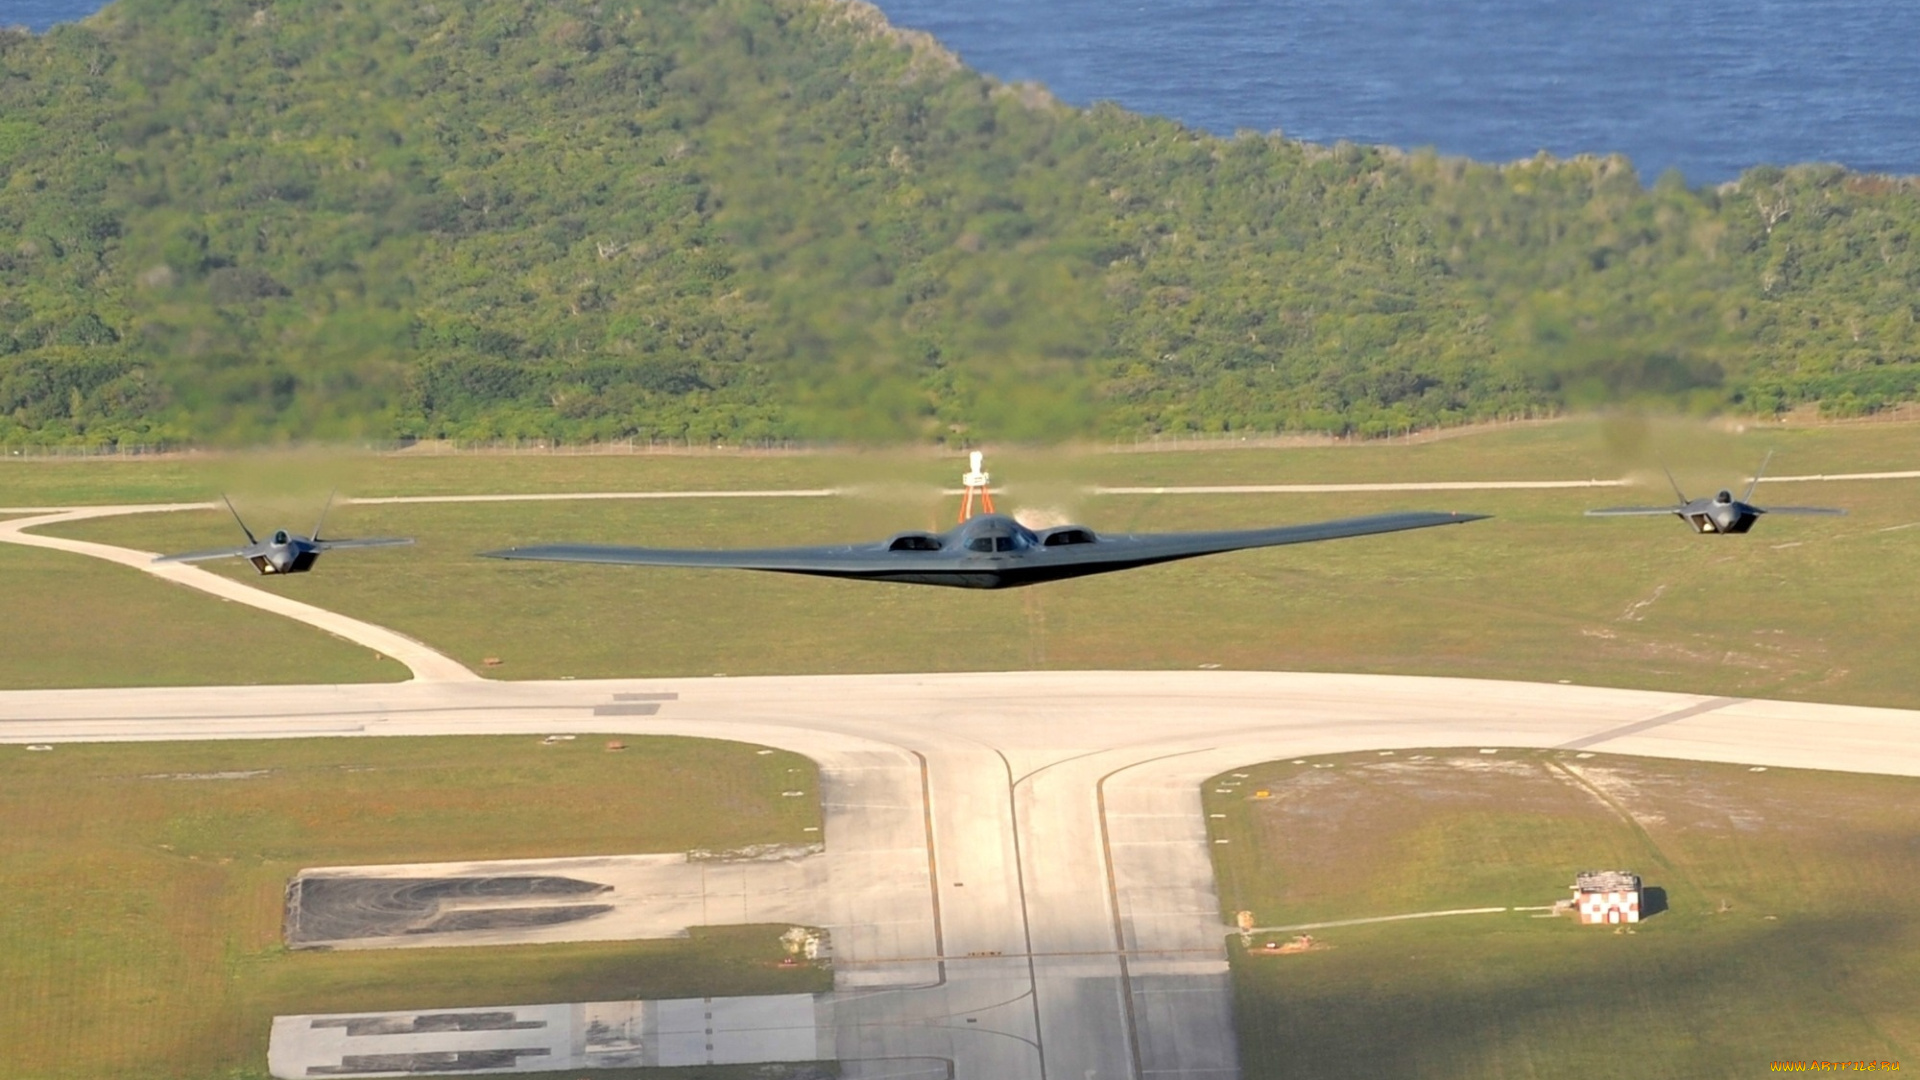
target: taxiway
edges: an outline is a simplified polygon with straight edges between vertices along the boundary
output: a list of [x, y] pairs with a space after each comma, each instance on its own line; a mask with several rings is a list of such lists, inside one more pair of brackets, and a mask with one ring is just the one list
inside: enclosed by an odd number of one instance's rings
[[[1758, 765], [1920, 775], [1920, 712], [1564, 686], [1408, 677], [1236, 672], [1026, 672], [538, 683], [436, 682], [342, 686], [25, 691], [0, 694], [0, 742], [591, 732], [693, 735], [753, 742], [802, 752], [822, 764], [828, 926], [836, 949], [831, 1041], [849, 1076], [1217, 1080], [1237, 1075], [1223, 921], [1214, 889], [1199, 782], [1238, 765], [1281, 757], [1415, 747], [1568, 748]], [[652, 716], [623, 713], [615, 694], [662, 702]]]

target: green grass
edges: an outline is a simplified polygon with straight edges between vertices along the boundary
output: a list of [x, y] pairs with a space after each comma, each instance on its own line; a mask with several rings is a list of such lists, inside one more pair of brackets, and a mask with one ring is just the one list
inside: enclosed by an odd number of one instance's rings
[[[1592, 422], [1507, 429], [1407, 445], [1122, 454], [997, 454], [991, 467], [1013, 487], [1005, 502], [1117, 531], [1249, 526], [1417, 507], [1493, 512], [1497, 520], [1442, 530], [1230, 555], [1004, 593], [978, 593], [712, 571], [500, 563], [473, 557], [486, 548], [553, 540], [697, 546], [742, 546], [872, 538], [900, 528], [945, 526], [956, 506], [937, 486], [953, 482], [954, 460], [905, 454], [780, 457], [379, 459], [378, 491], [584, 487], [755, 487], [868, 480], [847, 498], [344, 507], [335, 519], [340, 533], [416, 535], [415, 548], [330, 556], [317, 573], [257, 584], [413, 634], [471, 665], [498, 656], [498, 678], [945, 670], [1230, 667], [1463, 675], [1920, 707], [1920, 684], [1908, 676], [1920, 547], [1920, 480], [1781, 485], [1763, 497], [1849, 506], [1846, 519], [1769, 519], [1747, 537], [1696, 536], [1675, 520], [1583, 518], [1589, 506], [1661, 500], [1664, 486], [1624, 490], [1248, 496], [1089, 496], [1089, 484], [1618, 476], [1619, 426]], [[1883, 424], [1718, 436], [1685, 431], [1645, 436], [1717, 467], [1680, 470], [1694, 488], [1729, 483], [1777, 445], [1776, 473], [1883, 470], [1920, 463], [1920, 426]], [[220, 511], [75, 523], [61, 534], [180, 550], [224, 542], [234, 530]], [[282, 500], [279, 520], [302, 521], [311, 507]], [[81, 597], [76, 610], [112, 610], [111, 596]], [[246, 579], [252, 573], [238, 563], [213, 568]], [[426, 469], [415, 486], [404, 469]]]
[[[612, 755], [585, 737], [550, 747], [531, 737], [351, 739], [61, 746], [42, 754], [0, 746], [0, 1047], [0, 1078], [181, 1078], [262, 1076], [269, 1021], [275, 1014], [825, 990], [826, 972], [778, 969], [780, 927], [715, 928], [682, 941], [349, 952], [288, 952], [280, 942], [283, 891], [292, 874], [305, 866], [677, 851], [815, 839], [818, 803], [781, 797], [797, 767], [815, 790], [815, 768], [798, 755], [709, 740], [628, 737], [626, 752]], [[170, 779], [171, 774], [263, 770], [267, 776], [230, 780]]]
[[[1657, 458], [1664, 457], [1701, 490], [1748, 474], [1769, 448], [1779, 452], [1772, 472], [1786, 474], [1907, 470], [1920, 467], [1920, 423], [1870, 422], [1810, 427], [1756, 426], [1736, 432], [1673, 421], [1583, 418], [1543, 424], [1453, 429], [1404, 440], [1329, 442], [1308, 439], [1280, 447], [1222, 441], [990, 448], [988, 464], [997, 481], [1032, 499], [1068, 495], [1080, 485], [1496, 479], [1613, 478], [1630, 471], [1644, 472], [1661, 495]], [[819, 487], [911, 488], [917, 498], [927, 486], [955, 487], [965, 462], [959, 451], [916, 447], [874, 451], [640, 453], [263, 451], [118, 458], [0, 459], [0, 506], [204, 501], [230, 490], [244, 505], [247, 496], [271, 494], [309, 518], [331, 488], [359, 496], [594, 490]]]
[[0, 580], [6, 599], [0, 626], [0, 689], [111, 686], [395, 681], [408, 677], [404, 666], [320, 630], [242, 605], [224, 602], [128, 568], [81, 555], [0, 543]]
[[[361, 496], [623, 489], [694, 489], [714, 487], [812, 487], [859, 480], [863, 460], [933, 460], [932, 454], [780, 453], [736, 452], [601, 454], [484, 452], [448, 454], [418, 452], [366, 453], [343, 451], [264, 451], [241, 454], [198, 454], [150, 458], [0, 459], [0, 505], [76, 505], [217, 500], [221, 491], [231, 491], [245, 512], [248, 497], [265, 494], [286, 498], [309, 523], [330, 489]], [[956, 482], [960, 469], [943, 467], [933, 471]]]
[[1564, 897], [1577, 869], [1628, 868], [1665, 893], [1668, 909], [1622, 931], [1518, 912], [1315, 930], [1323, 951], [1277, 957], [1231, 949], [1243, 1063], [1248, 1080], [1300, 1077], [1528, 1078], [1618, 1074], [1627, 1060], [1634, 1076], [1690, 1078], [1753, 1076], [1775, 1059], [1912, 1060], [1920, 1050], [1920, 851], [1920, 780], [1547, 752], [1467, 750], [1326, 757], [1245, 767], [1206, 785], [1215, 855], [1223, 909], [1252, 911], [1262, 927], [1468, 907], [1542, 905]]

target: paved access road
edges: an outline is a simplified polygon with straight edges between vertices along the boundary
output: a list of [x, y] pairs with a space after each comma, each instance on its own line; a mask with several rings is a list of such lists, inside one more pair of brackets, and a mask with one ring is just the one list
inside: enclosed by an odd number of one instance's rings
[[132, 513], [207, 509], [211, 504], [139, 504], [135, 505], [61, 509], [44, 507], [36, 516], [0, 521], [0, 541], [89, 556], [136, 569], [165, 580], [315, 626], [346, 640], [361, 644], [408, 667], [414, 679], [432, 681], [477, 681], [479, 677], [463, 665], [415, 639], [391, 629], [302, 602], [222, 576], [188, 563], [155, 563], [156, 553], [27, 531], [31, 528]]
[[1761, 765], [1920, 775], [1920, 713], [1565, 686], [1404, 677], [1237, 672], [1032, 672], [538, 683], [440, 682], [345, 686], [0, 692], [0, 742], [582, 732], [702, 735], [798, 750], [821, 762], [829, 902], [826, 917], [836, 952], [833, 1041], [851, 1077], [1100, 1078], [1216, 1080], [1237, 1075], [1222, 918], [1214, 889], [1198, 782], [1240, 764], [1309, 754], [1441, 746], [1560, 747]]

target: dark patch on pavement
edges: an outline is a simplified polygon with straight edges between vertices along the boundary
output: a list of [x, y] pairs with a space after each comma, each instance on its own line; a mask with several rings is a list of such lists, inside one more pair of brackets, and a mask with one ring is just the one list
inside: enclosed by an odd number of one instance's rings
[[352, 1075], [396, 1072], [410, 1074], [425, 1074], [514, 1068], [521, 1056], [546, 1056], [551, 1052], [545, 1048], [517, 1048], [513, 1049], [356, 1055], [344, 1056], [339, 1066], [308, 1066], [307, 1076]]
[[428, 925], [408, 930], [407, 934], [426, 934], [467, 931], [521, 928], [555, 925], [590, 918], [614, 910], [611, 904], [473, 909], [462, 909], [440, 916]]
[[440, 1013], [316, 1019], [310, 1025], [312, 1029], [344, 1028], [348, 1037], [449, 1032], [515, 1030], [541, 1028], [547, 1026], [544, 1020], [519, 1021], [511, 1011], [490, 1011], [475, 1013]]
[[659, 703], [623, 703], [619, 704], [594, 706], [594, 716], [648, 716], [657, 714], [661, 707]]
[[1692, 706], [1576, 739], [1560, 745], [1555, 749], [1568, 750], [1579, 750], [1695, 716], [1745, 702], [1750, 699], [1730, 697], [1718, 697]]
[[335, 941], [518, 926], [552, 925], [592, 917], [611, 910], [611, 905], [560, 902], [608, 892], [612, 886], [577, 879], [550, 875], [509, 875], [484, 877], [402, 878], [335, 876], [300, 876], [288, 888], [285, 937], [291, 947], [305, 947]]

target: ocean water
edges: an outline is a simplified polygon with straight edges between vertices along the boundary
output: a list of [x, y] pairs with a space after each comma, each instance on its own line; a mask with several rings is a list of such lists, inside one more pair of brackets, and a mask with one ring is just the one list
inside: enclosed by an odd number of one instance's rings
[[[1503, 162], [1535, 154], [1626, 153], [1647, 181], [1672, 168], [1694, 184], [1727, 181], [1753, 165], [1824, 161], [1873, 172], [1920, 173], [1920, 0], [1239, 0], [877, 0], [894, 23], [930, 31], [973, 67], [1008, 81], [1037, 80], [1074, 105], [1106, 100], [1220, 133], [1278, 130], [1308, 141], [1381, 143]], [[98, 0], [0, 0], [0, 25], [22, 23], [37, 29], [95, 11]]]

